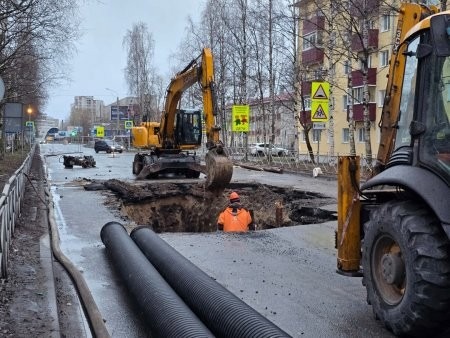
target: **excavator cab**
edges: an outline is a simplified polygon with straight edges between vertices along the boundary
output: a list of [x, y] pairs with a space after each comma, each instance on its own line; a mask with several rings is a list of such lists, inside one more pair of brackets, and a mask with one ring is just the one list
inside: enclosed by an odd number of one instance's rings
[[418, 34], [399, 49], [404, 51], [399, 57], [406, 57], [403, 86], [401, 97], [399, 118], [397, 126], [397, 135], [392, 155], [386, 167], [401, 164], [411, 164], [426, 168], [434, 172], [450, 185], [450, 19], [450, 15], [439, 15], [431, 18], [430, 29]]
[[181, 145], [201, 145], [202, 137], [202, 128], [201, 111], [197, 110], [187, 110], [179, 109], [176, 114], [175, 139], [176, 144]]

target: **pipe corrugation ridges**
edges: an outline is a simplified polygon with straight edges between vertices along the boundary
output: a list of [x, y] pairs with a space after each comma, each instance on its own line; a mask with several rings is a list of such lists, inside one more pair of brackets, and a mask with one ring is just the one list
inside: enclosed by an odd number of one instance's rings
[[153, 265], [184, 301], [215, 335], [221, 337], [291, 337], [286, 333], [221, 285], [180, 254], [150, 229], [145, 227], [138, 227], [131, 232], [130, 236]]
[[100, 236], [114, 265], [123, 279], [130, 293], [145, 315], [146, 323], [151, 330], [152, 336], [161, 337], [215, 337], [180, 298], [160, 275], [130, 238], [125, 228], [120, 223], [110, 222], [102, 226]]

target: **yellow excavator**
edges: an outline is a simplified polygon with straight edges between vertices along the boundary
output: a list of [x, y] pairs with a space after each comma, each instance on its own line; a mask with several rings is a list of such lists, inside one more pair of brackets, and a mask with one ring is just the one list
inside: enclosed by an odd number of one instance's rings
[[[212, 51], [208, 48], [204, 48], [200, 56], [191, 61], [184, 69], [172, 78], [166, 93], [164, 108], [160, 122], [142, 122], [140, 126], [133, 127], [131, 131], [132, 144], [135, 147], [146, 151], [135, 154], [132, 170], [138, 179], [155, 178], [159, 175], [169, 173], [179, 175], [183, 175], [188, 178], [198, 178], [202, 172], [206, 175], [206, 189], [215, 190], [226, 187], [232, 178], [233, 166], [219, 137], [220, 128], [217, 124], [217, 107], [215, 91], [213, 60]], [[180, 109], [179, 106], [183, 92], [195, 84], [199, 84], [202, 92], [203, 102], [203, 120], [201, 110]], [[202, 145], [202, 133], [204, 127], [206, 131], [206, 149], [205, 164], [201, 163], [201, 158], [196, 152]]]
[[367, 292], [367, 301], [371, 305], [376, 318], [395, 334], [403, 336], [432, 336], [436, 334], [448, 334], [450, 319], [450, 10], [439, 13], [436, 7], [404, 2], [400, 8], [395, 44], [391, 58], [385, 99], [380, 122], [380, 140], [375, 169], [370, 178], [360, 185], [360, 172], [359, 157], [339, 157], [338, 186], [337, 272], [347, 276], [361, 276]]

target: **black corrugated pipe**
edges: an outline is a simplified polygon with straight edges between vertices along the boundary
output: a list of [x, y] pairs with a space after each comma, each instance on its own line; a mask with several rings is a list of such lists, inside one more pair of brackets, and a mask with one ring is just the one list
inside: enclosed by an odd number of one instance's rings
[[130, 235], [137, 245], [153, 265], [184, 301], [217, 337], [258, 337], [290, 337], [289, 335], [218, 283], [170, 246], [149, 228], [145, 227], [138, 227], [133, 230]]
[[114, 265], [124, 280], [129, 291], [145, 315], [146, 322], [153, 337], [215, 337], [180, 298], [150, 263], [129, 236], [126, 230], [119, 222], [109, 222], [102, 227], [100, 236]]

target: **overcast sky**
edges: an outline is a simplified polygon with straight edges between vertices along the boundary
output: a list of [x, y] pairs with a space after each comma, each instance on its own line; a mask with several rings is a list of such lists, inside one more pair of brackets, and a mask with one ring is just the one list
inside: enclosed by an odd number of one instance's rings
[[129, 95], [124, 79], [124, 69], [126, 65], [126, 53], [122, 46], [123, 39], [127, 31], [131, 30], [133, 23], [145, 22], [155, 41], [154, 64], [159, 74], [165, 76], [170, 74], [170, 67], [169, 56], [175, 52], [185, 34], [188, 16], [192, 17], [194, 22], [198, 22], [204, 0], [102, 0], [100, 1], [90, 1], [81, 8], [83, 37], [77, 42], [78, 52], [73, 56], [70, 83], [66, 83], [51, 91], [49, 101], [45, 109], [46, 114], [53, 117], [66, 120], [70, 111], [70, 104], [74, 102], [74, 96], [92, 96], [96, 99], [103, 100], [106, 105], [116, 101], [116, 94], [121, 98]]

